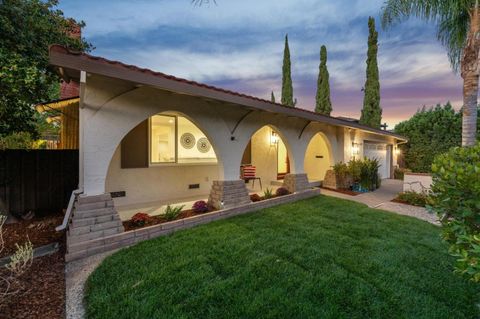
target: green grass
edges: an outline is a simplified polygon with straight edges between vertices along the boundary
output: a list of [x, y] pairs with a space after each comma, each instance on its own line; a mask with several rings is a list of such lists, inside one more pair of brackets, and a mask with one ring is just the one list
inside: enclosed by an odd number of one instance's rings
[[151, 240], [121, 251], [106, 259], [87, 281], [86, 304], [88, 318], [344, 318], [478, 318], [479, 286], [465, 280], [452, 273], [454, 259], [447, 254], [447, 248], [441, 241], [439, 228], [419, 220], [367, 208], [363, 205], [330, 197], [319, 196], [311, 199], [280, 206], [179, 232], [172, 235]]

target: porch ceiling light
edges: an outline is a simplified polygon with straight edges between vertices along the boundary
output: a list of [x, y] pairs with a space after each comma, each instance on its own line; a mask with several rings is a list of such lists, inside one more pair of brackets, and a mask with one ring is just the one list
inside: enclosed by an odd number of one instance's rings
[[352, 156], [357, 156], [359, 155], [360, 147], [359, 149], [359, 144], [357, 143], [352, 143]]
[[274, 146], [278, 144], [279, 139], [278, 134], [274, 131], [272, 130], [270, 138], [270, 142], [271, 146]]

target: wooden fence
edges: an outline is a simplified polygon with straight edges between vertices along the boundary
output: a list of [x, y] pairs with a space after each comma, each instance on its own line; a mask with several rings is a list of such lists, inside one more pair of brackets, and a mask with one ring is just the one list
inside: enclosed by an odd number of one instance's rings
[[78, 150], [2, 150], [0, 154], [0, 209], [15, 214], [21, 214], [32, 211], [38, 216], [58, 213], [68, 205], [68, 201], [71, 193], [78, 185]]

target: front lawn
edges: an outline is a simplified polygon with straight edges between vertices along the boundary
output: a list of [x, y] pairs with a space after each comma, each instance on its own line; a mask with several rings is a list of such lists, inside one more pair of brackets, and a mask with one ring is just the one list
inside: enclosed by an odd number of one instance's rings
[[280, 206], [179, 232], [167, 237], [160, 237], [121, 251], [106, 259], [87, 281], [86, 305], [88, 318], [342, 318], [478, 318], [479, 312], [476, 305], [480, 300], [480, 286], [466, 281], [452, 273], [454, 259], [446, 253], [446, 246], [440, 241], [440, 228], [416, 219], [372, 209], [357, 203], [324, 196]]

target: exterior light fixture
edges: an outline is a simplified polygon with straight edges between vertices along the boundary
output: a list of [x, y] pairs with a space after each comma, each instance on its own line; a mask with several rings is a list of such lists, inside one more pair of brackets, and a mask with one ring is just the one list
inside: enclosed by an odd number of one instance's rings
[[278, 134], [274, 131], [272, 130], [270, 138], [270, 145], [273, 146], [277, 145], [279, 140], [279, 138]]
[[352, 142], [352, 156], [354, 156], [354, 157], [359, 155], [360, 151], [359, 144], [357, 143]]
[[401, 154], [401, 151], [399, 147], [397, 146], [395, 146], [395, 155], [397, 155], [397, 156]]

